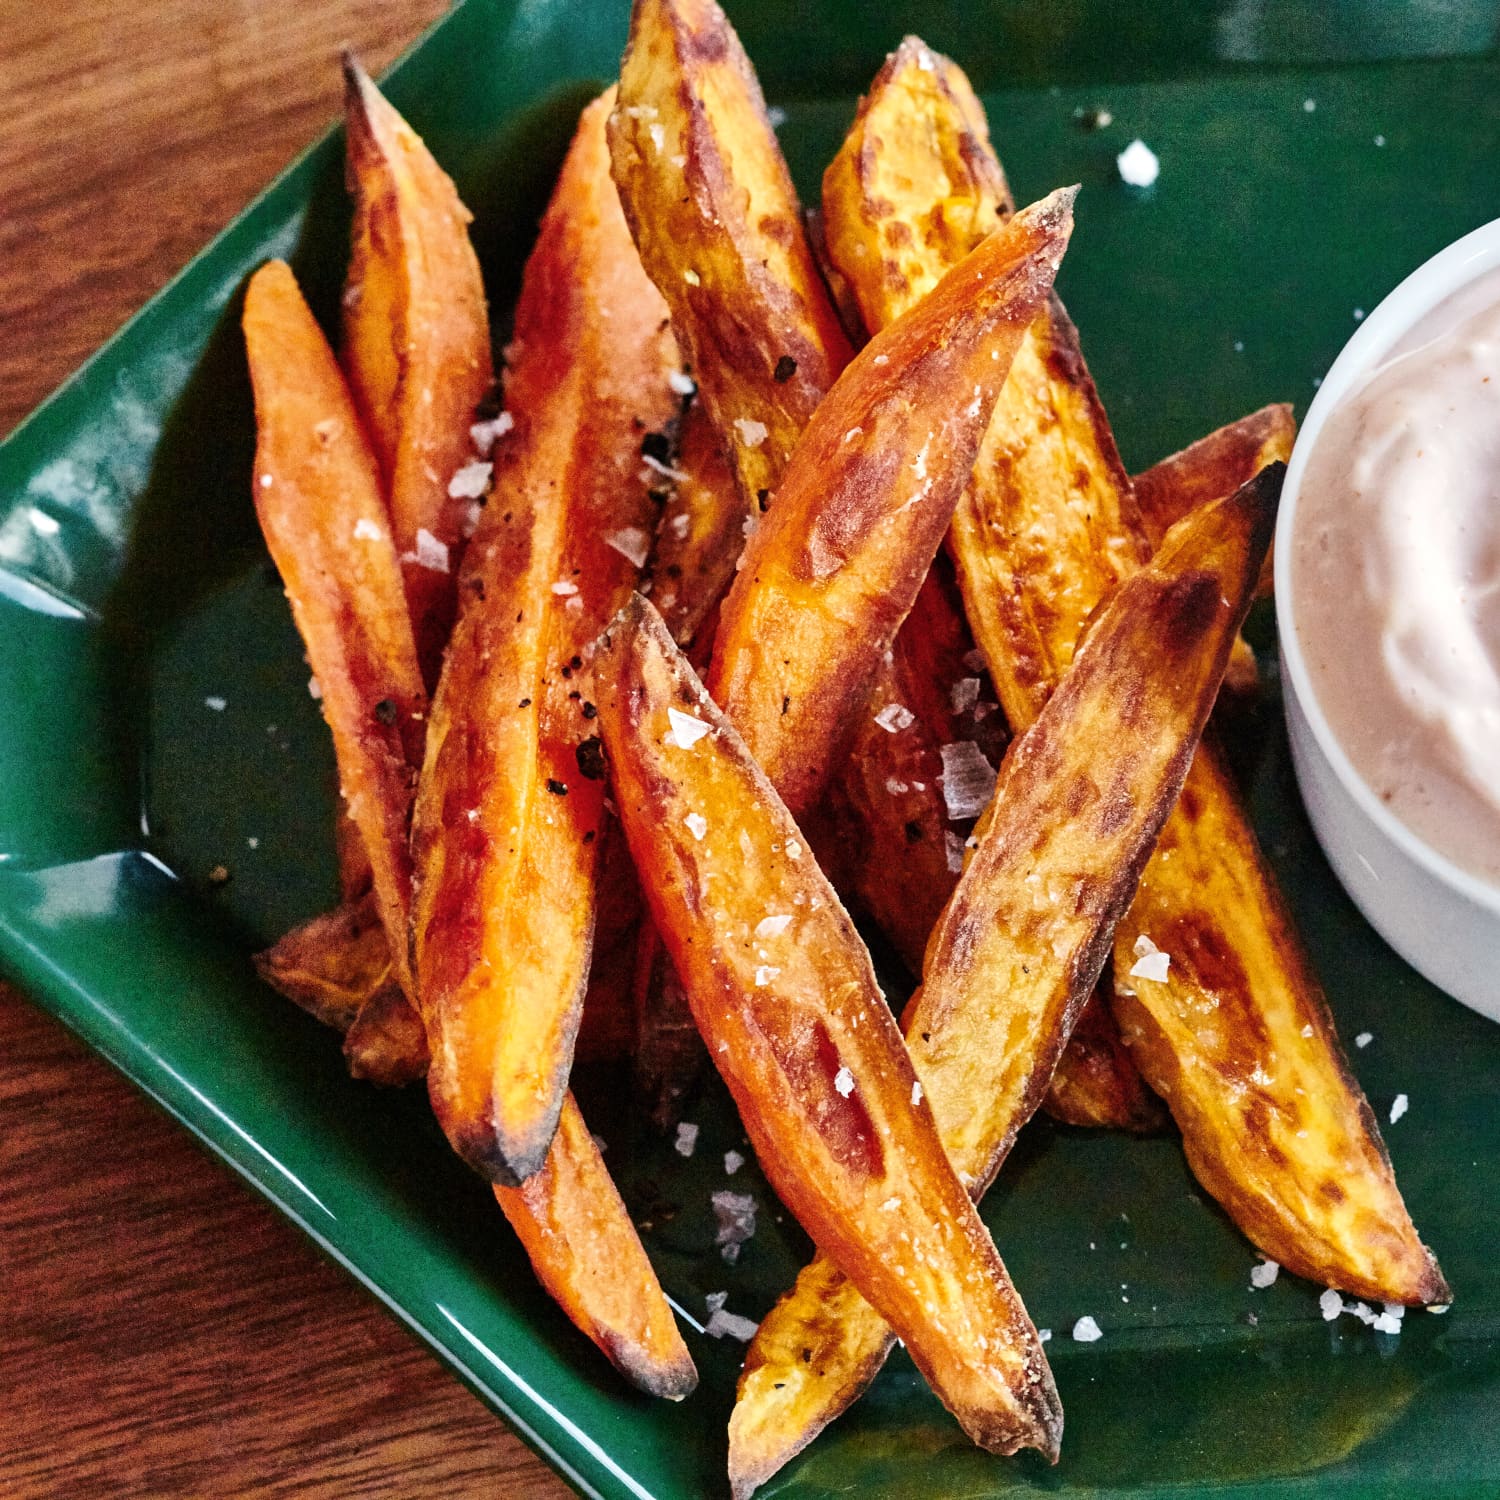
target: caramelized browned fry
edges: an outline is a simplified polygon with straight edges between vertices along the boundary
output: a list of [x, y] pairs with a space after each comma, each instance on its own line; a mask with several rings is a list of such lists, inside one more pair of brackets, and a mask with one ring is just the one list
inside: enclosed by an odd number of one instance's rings
[[666, 426], [678, 405], [667, 378], [679, 363], [662, 302], [641, 269], [609, 175], [604, 126], [611, 100], [608, 95], [585, 110], [525, 274], [504, 386], [515, 423], [460, 580], [461, 607], [432, 716], [412, 837], [420, 884], [412, 923], [420, 1003], [434, 1054], [428, 1090], [454, 1149], [491, 1180], [514, 1185], [541, 1167], [562, 1106], [588, 973], [603, 770], [584, 692], [587, 646], [631, 588], [649, 545], [653, 472], [641, 462], [641, 432]]
[[494, 1187], [496, 1198], [525, 1247], [541, 1282], [572, 1320], [634, 1385], [651, 1395], [679, 1401], [696, 1387], [697, 1374], [648, 1260], [586, 1124], [570, 1094], [565, 1097], [554, 1144], [542, 1169], [517, 1188]]
[[375, 993], [361, 1008], [346, 1032], [343, 1047], [350, 1076], [379, 1086], [400, 1087], [423, 1079], [430, 1063], [425, 1029], [416, 1011], [396, 984], [389, 984]]
[[1086, 1000], [1050, 1083], [1043, 1107], [1052, 1118], [1076, 1127], [1117, 1129], [1145, 1135], [1161, 1131], [1169, 1121], [1168, 1111], [1142, 1078], [1099, 989]]
[[290, 931], [271, 948], [255, 956], [256, 969], [267, 983], [327, 1025], [346, 1032], [363, 1005], [391, 980], [390, 950], [373, 894], [318, 916]]
[[272, 260], [254, 274], [246, 291], [243, 325], [254, 391], [258, 441], [253, 492], [263, 534], [282, 578], [320, 691], [322, 710], [332, 732], [343, 797], [371, 858], [375, 902], [388, 936], [398, 979], [406, 980], [405, 914], [412, 880], [406, 837], [412, 797], [411, 765], [419, 754], [425, 698], [375, 463], [336, 361], [285, 263]]
[[450, 493], [452, 477], [473, 459], [468, 428], [493, 379], [488, 319], [479, 266], [468, 237], [469, 215], [450, 180], [406, 121], [392, 108], [352, 57], [345, 57], [348, 179], [355, 199], [351, 262], [344, 297], [344, 364], [382, 472], [425, 682], [434, 686], [454, 610], [453, 576], [470, 526], [470, 498]]
[[[1321, 993], [1291, 931], [1232, 789], [1207, 752], [1200, 755], [1141, 885], [1141, 908], [1119, 925], [1119, 956], [1129, 971], [1137, 939], [1170, 928], [1206, 954], [1199, 962], [1175, 962], [1166, 984], [1148, 984], [1122, 1002], [1132, 1054], [1183, 1130], [1189, 1161], [1251, 1239], [1284, 1264], [1384, 1301], [1421, 1301], [1441, 1282], [1400, 1201], [1371, 1117], [1332, 1036]], [[1071, 325], [1056, 302], [1016, 356], [968, 490], [956, 511], [951, 540], [969, 617], [1014, 730], [1031, 723], [1071, 660], [1082, 625], [1150, 550], [1130, 485], [1123, 472]], [[844, 151], [861, 164], [824, 203], [829, 248], [848, 275], [851, 243], [879, 244], [892, 219], [920, 225], [936, 199], [966, 194], [977, 204], [988, 204], [984, 184], [908, 170], [909, 192], [881, 201], [867, 194], [870, 121], [908, 133], [907, 150], [920, 149], [924, 137], [901, 114], [899, 78], [924, 69], [915, 45], [896, 54], [883, 72]], [[913, 232], [900, 283], [865, 279], [860, 304], [871, 322], [896, 312], [947, 269], [940, 245]], [[1262, 1087], [1255, 1078], [1284, 1079], [1295, 1069], [1299, 1086], [1321, 1103], [1306, 1136], [1264, 1123], [1291, 1119], [1277, 1083]], [[930, 161], [963, 159], [988, 149], [979, 132], [952, 113], [930, 118], [931, 142], [968, 128], [957, 146], [927, 145]]]
[[971, 742], [992, 767], [999, 764], [1009, 737], [984, 669], [973, 664], [973, 645], [945, 558], [938, 556], [891, 648], [891, 660], [880, 664], [867, 710], [859, 721], [845, 767], [829, 788], [834, 835], [843, 846], [832, 854], [859, 906], [878, 924], [913, 975], [920, 975], [928, 937], [963, 868], [963, 845], [978, 811], [951, 820], [944, 794], [944, 745]]
[[735, 1097], [745, 1128], [776, 1191], [825, 1250], [899, 1330], [919, 1366], [976, 1441], [1000, 1452], [1033, 1445], [1055, 1455], [1062, 1416], [1036, 1333], [947, 1158], [863, 946], [787, 811], [745, 745], [702, 688], [650, 605], [638, 595], [610, 627], [600, 658], [601, 717], [621, 816], [654, 918], [685, 985], [700, 1030]]
[[[1191, 509], [1228, 493], [1272, 461], [1288, 462], [1297, 431], [1291, 405], [1273, 403], [1205, 436], [1183, 450], [1164, 459], [1132, 481], [1150, 546], [1157, 547], [1170, 527]], [[1258, 589], [1258, 597], [1269, 597], [1272, 591], [1272, 554], [1268, 553]]]
[[1061, 190], [1012, 218], [904, 316], [879, 332], [846, 370], [809, 423], [769, 511], [747, 543], [743, 567], [721, 610], [709, 683], [793, 813], [812, 807], [865, 707], [876, 667], [914, 601], [968, 474], [1012, 355], [1051, 285], [1071, 231], [1072, 190]]
[[[980, 841], [928, 947], [924, 984], [902, 1017], [908, 1045], [951, 1163], [976, 1198], [988, 1187], [1020, 1129], [1040, 1102], [1070, 1029], [1108, 955], [1111, 930], [1133, 895], [1139, 873], [1182, 784], [1270, 539], [1281, 475], [1278, 469], [1183, 524], [1154, 563], [1123, 586], [1100, 613], [1068, 676], [1004, 763]], [[731, 1427], [731, 1474], [739, 1496], [763, 1482], [856, 1398], [879, 1368], [894, 1339], [873, 1308], [816, 1261], [761, 1325], [749, 1354]]]
[[616, 182], [646, 269], [666, 299], [704, 404], [727, 451], [741, 490], [737, 521], [752, 513], [762, 492], [771, 492], [812, 413], [849, 357], [848, 345], [812, 259], [804, 234], [799, 206], [751, 65], [716, 0], [635, 0], [610, 138]]

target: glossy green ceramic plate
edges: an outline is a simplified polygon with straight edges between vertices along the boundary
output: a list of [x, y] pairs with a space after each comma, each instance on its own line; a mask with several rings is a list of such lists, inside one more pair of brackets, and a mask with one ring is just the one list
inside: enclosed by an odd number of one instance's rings
[[[447, 1151], [419, 1092], [392, 1098], [348, 1082], [333, 1038], [256, 983], [248, 953], [332, 899], [332, 762], [289, 617], [256, 535], [249, 493], [253, 425], [235, 315], [244, 277], [266, 255], [289, 255], [323, 313], [334, 307], [348, 228], [336, 137], [316, 146], [0, 449], [0, 965], [219, 1153], [389, 1305], [582, 1491], [605, 1496], [695, 1497], [723, 1492], [724, 1430], [741, 1346], [697, 1333], [709, 1292], [754, 1318], [787, 1283], [808, 1247], [748, 1165], [733, 1180], [760, 1200], [760, 1230], [732, 1269], [715, 1253], [709, 1196], [740, 1133], [724, 1094], [710, 1086], [689, 1111], [703, 1129], [691, 1161], [637, 1134], [607, 1088], [591, 1114], [689, 1334], [703, 1386], [685, 1405], [653, 1404], [628, 1392], [538, 1290], [484, 1188]], [[1500, 212], [1500, 83], [1490, 5], [1232, 3], [1144, 6], [1126, 29], [1105, 0], [1044, 7], [858, 0], [742, 2], [737, 17], [775, 104], [792, 167], [809, 195], [882, 51], [916, 27], [971, 66], [1020, 196], [1073, 180], [1084, 185], [1063, 287], [1133, 468], [1268, 399], [1305, 401], [1360, 314], [1433, 250]], [[1346, 1035], [1373, 1034], [1354, 1059], [1377, 1112], [1405, 1092], [1411, 1109], [1387, 1134], [1410, 1205], [1458, 1293], [1450, 1316], [1409, 1315], [1399, 1339], [1319, 1318], [1316, 1289], [1290, 1280], [1251, 1291], [1252, 1252], [1186, 1173], [1177, 1143], [1029, 1128], [984, 1212], [1050, 1346], [1068, 1418], [1062, 1463], [1002, 1462], [971, 1450], [905, 1361], [895, 1360], [866, 1399], [769, 1488], [775, 1496], [977, 1496], [1038, 1491], [1067, 1496], [1495, 1494], [1500, 1483], [1500, 1284], [1489, 1169], [1500, 1142], [1500, 1032], [1433, 991], [1384, 948], [1332, 881], [1303, 821], [1273, 700], [1241, 756], [1260, 832], [1291, 898]], [[391, 76], [390, 92], [453, 173], [472, 208], [495, 307], [504, 310], [579, 105], [613, 72], [625, 32], [624, 0], [472, 0], [445, 20]], [[1161, 155], [1156, 188], [1127, 191], [1114, 176], [1113, 155], [1138, 134]], [[1066, 1336], [1084, 1313], [1105, 1330], [1092, 1346]], [[1075, 116], [1104, 105], [1115, 123], [1089, 133]]]

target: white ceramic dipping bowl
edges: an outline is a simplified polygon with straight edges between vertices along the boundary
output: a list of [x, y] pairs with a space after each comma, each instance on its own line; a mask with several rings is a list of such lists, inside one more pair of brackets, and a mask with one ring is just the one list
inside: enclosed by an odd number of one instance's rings
[[1301, 428], [1286, 475], [1275, 543], [1275, 589], [1285, 710], [1296, 777], [1315, 832], [1339, 880], [1371, 924], [1404, 959], [1437, 986], [1491, 1019], [1500, 1020], [1500, 888], [1462, 869], [1424, 841], [1394, 815], [1366, 783], [1335, 736], [1317, 699], [1296, 630], [1293, 549], [1301, 487], [1311, 454], [1332, 411], [1429, 311], [1468, 283], [1500, 266], [1500, 219], [1458, 240], [1404, 279], [1360, 326], [1327, 374]]

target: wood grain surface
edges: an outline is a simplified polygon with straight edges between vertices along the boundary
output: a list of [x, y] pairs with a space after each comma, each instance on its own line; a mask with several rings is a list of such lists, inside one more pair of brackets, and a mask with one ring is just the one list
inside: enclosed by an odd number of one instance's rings
[[[571, 1492], [384, 1311], [188, 1136], [48, 1018], [0, 985], [0, 1494], [8, 1500], [109, 1496], [494, 1496], [556, 1500]], [[9, 429], [176, 270], [337, 113], [336, 47], [352, 42], [372, 68], [382, 67], [444, 8], [437, 0], [150, 0], [118, 7], [101, 0], [0, 0], [0, 434]]]

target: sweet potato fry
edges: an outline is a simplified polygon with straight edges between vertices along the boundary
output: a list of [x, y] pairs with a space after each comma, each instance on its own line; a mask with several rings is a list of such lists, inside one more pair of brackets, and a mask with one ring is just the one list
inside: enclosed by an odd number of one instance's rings
[[[976, 1198], [983, 1194], [1042, 1096], [1075, 1017], [1092, 991], [1107, 956], [1113, 927], [1129, 902], [1158, 830], [1173, 806], [1209, 711], [1273, 527], [1279, 469], [1183, 523], [1153, 564], [1124, 585], [1101, 612], [1069, 675], [1005, 761], [979, 844], [929, 944], [923, 985], [902, 1017], [907, 1040], [951, 1164]], [[764, 1321], [750, 1349], [730, 1430], [731, 1470], [736, 1496], [748, 1495], [854, 1400], [877, 1372], [894, 1338], [876, 1313], [822, 1263], [815, 1262]]]
[[897, 1029], [877, 986], [868, 956], [786, 809], [745, 745], [700, 685], [651, 606], [638, 595], [611, 624], [599, 657], [600, 714], [622, 819], [654, 918], [686, 987], [699, 1027], [733, 1094], [762, 1166], [778, 1193], [825, 1250], [900, 1331], [919, 1366], [976, 1441], [1000, 1452], [1034, 1445], [1055, 1456], [1062, 1415], [1040, 1344], [986, 1232], [947, 1160]]
[[1071, 231], [1072, 190], [1063, 189], [1017, 215], [987, 239], [906, 315], [880, 331], [848, 367], [811, 420], [778, 489], [774, 504], [746, 545], [743, 567], [721, 610], [709, 683], [794, 815], [814, 804], [865, 706], [876, 668], [915, 598], [964, 485], [1013, 353], [1048, 292]]
[[344, 296], [344, 365], [381, 469], [424, 679], [433, 688], [454, 612], [454, 577], [469, 525], [470, 499], [449, 493], [452, 476], [473, 459], [468, 429], [493, 377], [488, 318], [480, 270], [466, 230], [471, 218], [448, 178], [404, 119], [391, 107], [351, 55], [345, 58], [348, 177], [355, 200], [351, 261]]
[[585, 109], [525, 273], [504, 386], [515, 424], [460, 580], [461, 606], [433, 711], [413, 830], [413, 852], [420, 878], [412, 925], [419, 1000], [434, 1056], [428, 1086], [439, 1119], [458, 1153], [493, 1181], [514, 1186], [541, 1167], [562, 1106], [588, 974], [603, 771], [584, 693], [584, 650], [635, 583], [649, 540], [653, 471], [641, 464], [642, 434], [664, 426], [677, 408], [667, 375], [680, 364], [663, 303], [642, 270], [610, 180], [604, 126], [611, 99], [607, 96]]
[[945, 558], [938, 556], [920, 590], [912, 610], [893, 642], [890, 661], [880, 663], [867, 711], [861, 716], [845, 766], [829, 787], [839, 841], [846, 844], [840, 859], [848, 888], [863, 911], [879, 925], [913, 975], [920, 975], [927, 941], [961, 871], [964, 844], [976, 814], [952, 821], [944, 795], [943, 746], [963, 741], [975, 744], [991, 766], [999, 766], [1009, 734], [983, 670], [972, 666], [973, 644]]
[[[1166, 981], [1117, 1002], [1133, 1058], [1175, 1116], [1193, 1168], [1252, 1240], [1281, 1262], [1364, 1295], [1392, 1301], [1427, 1301], [1442, 1281], [1404, 1211], [1371, 1117], [1333, 1038], [1322, 997], [1287, 922], [1231, 786], [1205, 748], [1141, 883], [1141, 912], [1122, 921], [1116, 937], [1125, 971], [1135, 964], [1134, 942], [1171, 930], [1184, 953]], [[1013, 729], [1030, 724], [1072, 658], [1081, 628], [1095, 608], [1149, 555], [1149, 543], [1071, 325], [1056, 302], [1019, 351], [949, 537], [968, 613]], [[867, 195], [869, 131], [860, 145], [859, 122], [846, 147], [861, 171], [829, 174], [836, 190], [823, 201], [829, 249], [841, 266], [851, 263], [852, 243], [880, 244], [891, 217], [919, 226], [934, 200], [965, 191], [979, 203], [983, 189], [909, 169], [909, 192], [883, 201]], [[1256, 1076], [1285, 1079], [1294, 1060], [1300, 1086], [1322, 1106], [1306, 1137], [1266, 1123], [1287, 1120], [1279, 1085], [1261, 1087]], [[913, 229], [903, 278], [913, 292], [942, 274], [947, 265]], [[868, 276], [860, 285], [864, 316], [875, 321], [901, 311], [907, 294]], [[862, 121], [877, 118], [877, 97], [922, 60], [897, 53], [862, 108]], [[972, 126], [960, 147], [928, 147], [931, 160], [966, 159], [989, 148]], [[937, 136], [959, 124], [933, 116]], [[884, 129], [902, 123], [887, 110]]]
[[715, 0], [635, 0], [610, 135], [615, 179], [646, 270], [665, 297], [707, 410], [729, 454], [740, 488], [739, 520], [753, 513], [762, 492], [770, 493], [811, 415], [849, 357], [848, 344], [807, 246], [797, 199], [749, 59]]
[[496, 1198], [522, 1242], [543, 1285], [573, 1321], [635, 1386], [655, 1396], [679, 1401], [696, 1387], [696, 1371], [640, 1242], [575, 1102], [568, 1094], [559, 1118], [556, 1142], [540, 1171], [516, 1188], [494, 1187]]
[[375, 993], [361, 1008], [344, 1035], [344, 1052], [350, 1076], [380, 1086], [401, 1087], [425, 1077], [430, 1061], [425, 1030], [417, 1012], [396, 984], [390, 983]]
[[[1191, 509], [1228, 493], [1272, 461], [1288, 462], [1297, 431], [1292, 409], [1289, 404], [1273, 404], [1262, 408], [1198, 440], [1185, 449], [1166, 458], [1132, 480], [1144, 528], [1151, 547], [1157, 547], [1170, 527]], [[1269, 597], [1272, 591], [1272, 554], [1268, 553], [1256, 596]]]
[[285, 263], [272, 260], [255, 272], [247, 289], [242, 320], [254, 390], [258, 438], [253, 493], [262, 530], [287, 591], [333, 738], [344, 799], [370, 856], [375, 903], [386, 931], [397, 979], [408, 982], [404, 920], [412, 881], [406, 834], [412, 800], [411, 768], [420, 754], [425, 697], [374, 458], [333, 355]]
[[267, 983], [326, 1025], [346, 1032], [363, 1005], [391, 980], [390, 948], [373, 895], [366, 895], [363, 899], [318, 916], [292, 930], [268, 950], [255, 956], [256, 969]]

